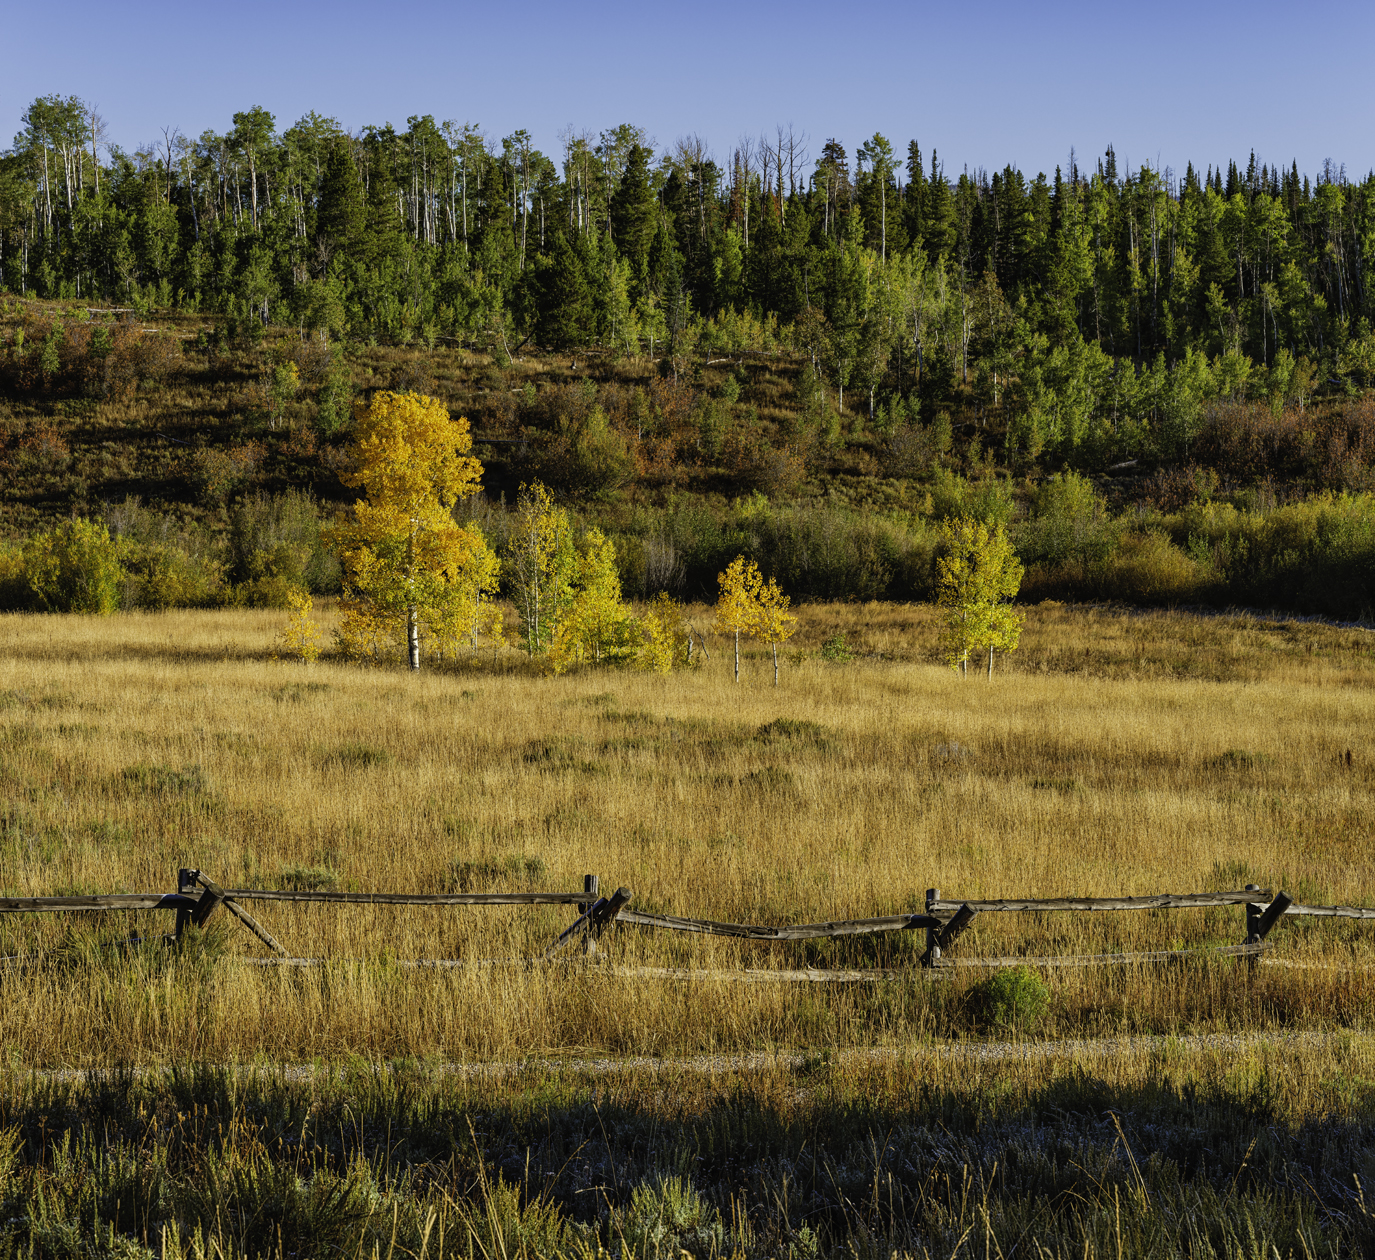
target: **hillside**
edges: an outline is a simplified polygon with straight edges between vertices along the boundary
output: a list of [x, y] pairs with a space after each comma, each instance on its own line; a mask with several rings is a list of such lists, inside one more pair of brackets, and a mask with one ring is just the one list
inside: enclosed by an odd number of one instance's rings
[[542, 480], [587, 524], [595, 522], [615, 538], [626, 591], [705, 597], [731, 556], [748, 552], [800, 598], [926, 598], [939, 521], [962, 513], [1008, 524], [1028, 571], [1022, 597], [1275, 606], [1345, 618], [1367, 617], [1375, 601], [1375, 404], [1360, 394], [1280, 408], [1262, 401], [1213, 404], [1202, 419], [1187, 461], [1146, 455], [1096, 470], [1091, 462], [1016, 458], [1004, 420], [968, 421], [969, 405], [916, 421], [894, 408], [817, 406], [808, 358], [779, 342], [661, 362], [593, 347], [556, 353], [526, 344], [509, 358], [500, 345], [382, 345], [282, 332], [249, 336], [224, 321], [177, 311], [138, 313], [7, 298], [0, 321], [0, 526], [11, 541], [6, 604], [23, 608], [31, 597], [17, 568], [22, 540], [72, 515], [103, 522], [128, 546], [128, 605], [279, 601], [286, 584], [337, 590], [337, 566], [319, 543], [320, 526], [349, 495], [340, 482], [353, 417], [378, 389], [428, 392], [469, 421], [485, 471], [483, 495], [461, 507], [500, 548], [506, 529], [503, 507], [526, 481]]

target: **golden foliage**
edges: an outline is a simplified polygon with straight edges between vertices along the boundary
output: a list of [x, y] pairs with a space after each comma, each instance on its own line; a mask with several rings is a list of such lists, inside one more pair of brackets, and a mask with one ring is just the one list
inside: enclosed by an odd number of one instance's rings
[[277, 647], [278, 654], [307, 663], [318, 660], [320, 631], [313, 617], [314, 604], [311, 595], [305, 590], [294, 587], [287, 596], [287, 603], [290, 613], [287, 623], [279, 637]]
[[467, 419], [452, 420], [442, 402], [424, 395], [379, 392], [359, 424], [351, 452], [353, 467], [341, 479], [366, 495], [338, 519], [328, 538], [340, 553], [350, 617], [338, 642], [345, 654], [374, 653], [387, 625], [408, 633], [412, 643], [412, 665], [418, 665], [420, 632], [451, 634], [460, 606], [466, 607], [469, 597], [495, 587], [497, 565], [479, 531], [458, 527], [450, 512], [456, 499], [479, 489], [482, 465], [467, 454], [472, 444]]
[[676, 665], [686, 664], [686, 630], [683, 605], [666, 592], [660, 591], [650, 603], [639, 620], [643, 641], [635, 656], [636, 667], [643, 670], [664, 674], [670, 673]]
[[964, 671], [972, 652], [987, 650], [991, 654], [994, 650], [1011, 651], [1017, 648], [1024, 616], [1005, 602], [1016, 596], [1024, 570], [1003, 527], [964, 517], [943, 522], [940, 535], [947, 552], [937, 558], [937, 600], [945, 615], [944, 657], [953, 670]]

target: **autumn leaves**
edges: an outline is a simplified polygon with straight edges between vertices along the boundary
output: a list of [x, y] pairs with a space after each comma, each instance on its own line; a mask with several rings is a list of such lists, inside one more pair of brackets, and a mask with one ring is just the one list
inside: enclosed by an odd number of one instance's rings
[[[422, 394], [379, 392], [358, 425], [346, 482], [363, 496], [339, 518], [329, 535], [344, 565], [344, 592], [336, 641], [345, 658], [383, 660], [401, 637], [411, 669], [420, 668], [422, 641], [439, 657], [462, 642], [476, 648], [480, 635], [503, 646], [501, 615], [492, 601], [500, 583], [516, 607], [520, 644], [531, 657], [544, 656], [556, 673], [588, 664], [626, 664], [663, 673], [689, 662], [689, 635], [680, 604], [662, 593], [638, 616], [623, 599], [614, 541], [594, 527], [578, 539], [567, 511], [539, 484], [523, 487], [500, 556], [476, 526], [462, 527], [453, 519], [455, 502], [478, 491], [483, 468], [473, 457], [467, 419], [452, 419], [443, 404]], [[1022, 619], [1010, 605], [1020, 585], [1021, 567], [1002, 528], [964, 519], [947, 522], [936, 566], [939, 601], [945, 615], [945, 659], [963, 673], [972, 654], [987, 651], [991, 675], [993, 651], [1016, 648]], [[739, 680], [740, 638], [745, 634], [769, 646], [778, 685], [778, 648], [794, 634], [798, 621], [778, 583], [741, 554], [721, 574], [713, 629], [734, 639], [734, 677]], [[297, 638], [306, 633], [309, 605], [295, 609]], [[295, 640], [282, 644], [293, 655], [308, 656]]]
[[577, 542], [569, 516], [540, 484], [523, 487], [501, 557], [477, 528], [457, 525], [452, 510], [456, 501], [479, 490], [482, 465], [468, 454], [472, 446], [467, 419], [452, 419], [441, 402], [419, 394], [379, 392], [359, 425], [350, 451], [353, 467], [345, 481], [364, 493], [330, 531], [344, 570], [343, 617], [335, 638], [344, 657], [383, 660], [400, 631], [411, 669], [420, 668], [422, 640], [438, 655], [465, 642], [476, 648], [480, 634], [499, 646], [504, 643], [500, 613], [490, 600], [502, 579], [516, 606], [521, 644], [531, 656], [544, 656], [556, 672], [589, 663], [628, 663], [663, 673], [686, 660], [686, 637], [680, 606], [663, 595], [638, 619], [622, 597], [614, 543], [593, 527]]
[[354, 468], [341, 479], [364, 494], [330, 530], [330, 540], [339, 552], [346, 579], [338, 644], [348, 658], [380, 656], [395, 628], [403, 626], [410, 668], [419, 669], [421, 632], [437, 646], [476, 635], [483, 595], [495, 592], [500, 565], [479, 530], [461, 528], [451, 515], [455, 501], [480, 489], [481, 464], [469, 455], [471, 440], [467, 418], [452, 419], [440, 401], [414, 393], [379, 392], [358, 425], [350, 451]]
[[772, 647], [775, 687], [778, 683], [778, 646], [793, 635], [798, 618], [789, 611], [789, 597], [782, 592], [774, 578], [764, 582], [756, 564], [739, 555], [719, 577], [720, 593], [716, 607], [714, 629], [719, 633], [732, 634], [734, 643], [734, 677], [738, 682], [740, 669], [740, 636], [747, 633]]

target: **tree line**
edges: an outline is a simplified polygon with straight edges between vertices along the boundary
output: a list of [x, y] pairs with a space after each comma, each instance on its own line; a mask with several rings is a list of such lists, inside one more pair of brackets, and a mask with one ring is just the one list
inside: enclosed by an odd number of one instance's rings
[[1209, 400], [1263, 397], [1278, 409], [1304, 406], [1313, 393], [1362, 390], [1375, 376], [1369, 260], [1375, 247], [1375, 174], [1356, 182], [1329, 161], [1316, 176], [1255, 160], [1183, 171], [1120, 167], [1113, 151], [1030, 178], [1014, 166], [949, 174], [937, 154], [875, 134], [853, 150], [829, 138], [813, 158], [806, 137], [788, 128], [739, 144], [718, 160], [696, 136], [659, 149], [639, 127], [564, 133], [557, 155], [542, 154], [524, 129], [494, 141], [476, 125], [412, 116], [404, 128], [369, 126], [354, 134], [313, 112], [285, 129], [261, 106], [234, 115], [231, 129], [190, 138], [169, 127], [156, 144], [128, 151], [109, 143], [100, 114], [76, 97], [36, 99], [0, 165], [0, 289], [55, 299], [217, 311], [235, 336], [284, 325], [319, 337], [434, 344], [443, 337], [482, 344], [507, 357], [529, 342], [552, 348], [590, 346], [657, 359], [674, 375], [705, 354], [786, 347], [806, 361], [815, 396], [841, 412], [859, 410], [888, 430], [950, 408], [1000, 432], [1011, 464], [1046, 452], [1093, 461], [1188, 453]]

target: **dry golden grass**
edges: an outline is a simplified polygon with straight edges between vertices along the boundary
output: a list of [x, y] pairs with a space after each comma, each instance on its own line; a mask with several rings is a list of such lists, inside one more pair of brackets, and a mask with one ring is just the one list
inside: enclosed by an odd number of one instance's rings
[[[483, 655], [446, 673], [271, 662], [281, 613], [233, 611], [0, 620], [1, 888], [10, 895], [172, 889], [178, 866], [200, 867], [228, 886], [275, 886], [294, 880], [373, 890], [579, 888], [585, 871], [633, 889], [639, 908], [754, 922], [804, 921], [918, 910], [929, 885], [951, 896], [1111, 895], [1272, 885], [1308, 901], [1371, 903], [1370, 639], [1360, 632], [1227, 619], [1032, 608], [1022, 651], [987, 682], [931, 665], [936, 633], [929, 608], [809, 606], [778, 689], [760, 653], [733, 685], [723, 644], [702, 669], [664, 677], [619, 672], [543, 677], [516, 652]], [[669, 1053], [703, 1048], [908, 1041], [969, 1027], [963, 998], [975, 977], [807, 990], [714, 978], [683, 986], [575, 969], [489, 965], [436, 974], [396, 967], [388, 958], [519, 958], [541, 950], [571, 918], [566, 909], [399, 910], [261, 905], [263, 921], [295, 953], [332, 961], [304, 973], [163, 959], [160, 950], [101, 964], [90, 941], [170, 928], [170, 916], [10, 917], [0, 924], [0, 953], [61, 949], [61, 961], [0, 976], [0, 1037], [23, 1062], [358, 1053], [500, 1056], [582, 1047]], [[1052, 1031], [1359, 1024], [1371, 1013], [1371, 925], [1289, 922], [1275, 930], [1279, 954], [1307, 969], [1220, 964], [1055, 973]], [[1242, 912], [1234, 910], [1091, 916], [983, 916], [959, 951], [1037, 954], [1240, 941]], [[910, 964], [920, 944], [913, 933], [799, 948], [620, 931], [605, 943], [610, 960], [707, 967]], [[846, 666], [820, 661], [815, 648], [838, 631], [863, 655]], [[232, 956], [265, 952], [237, 930], [224, 945]]]

